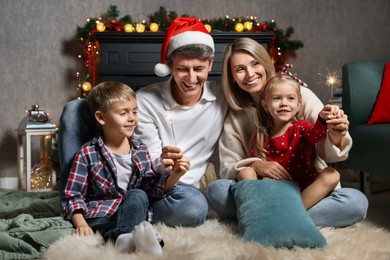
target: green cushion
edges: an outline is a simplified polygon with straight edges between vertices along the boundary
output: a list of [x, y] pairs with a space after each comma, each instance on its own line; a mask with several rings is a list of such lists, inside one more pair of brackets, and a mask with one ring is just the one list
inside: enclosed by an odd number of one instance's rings
[[231, 185], [231, 190], [234, 197], [237, 209], [238, 228], [245, 241], [256, 241], [265, 246], [283, 247], [292, 248], [295, 246], [306, 248], [322, 247], [326, 245], [326, 240], [315, 225], [303, 205], [298, 187], [294, 182], [279, 180], [261, 180], [257, 181], [251, 180], [246, 181], [240, 181]]

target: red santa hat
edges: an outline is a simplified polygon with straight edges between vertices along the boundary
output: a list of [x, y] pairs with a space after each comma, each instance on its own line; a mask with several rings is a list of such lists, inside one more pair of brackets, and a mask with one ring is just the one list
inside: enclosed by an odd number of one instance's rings
[[162, 44], [161, 53], [160, 63], [156, 64], [154, 70], [157, 76], [164, 77], [170, 74], [170, 70], [169, 66], [165, 62], [167, 57], [175, 50], [181, 47], [192, 44], [203, 44], [209, 46], [214, 52], [214, 43], [213, 39], [205, 27], [199, 19], [195, 17], [178, 17], [173, 21], [168, 29], [165, 34], [164, 40]]

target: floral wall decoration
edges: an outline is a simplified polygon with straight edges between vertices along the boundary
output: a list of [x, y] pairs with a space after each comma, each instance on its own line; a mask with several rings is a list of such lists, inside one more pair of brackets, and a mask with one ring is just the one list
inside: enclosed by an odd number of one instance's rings
[[[82, 60], [82, 71], [75, 74], [78, 79], [78, 85], [77, 89], [80, 93], [80, 97], [85, 97], [93, 86], [97, 84], [96, 59], [99, 54], [99, 43], [95, 40], [94, 33], [99, 32], [144, 33], [163, 32], [167, 29], [173, 20], [178, 17], [177, 13], [173, 11], [167, 11], [165, 7], [160, 7], [158, 11], [147, 16], [149, 20], [144, 20], [135, 22], [131, 15], [119, 16], [119, 11], [116, 5], [111, 5], [104, 16], [97, 18], [88, 18], [85, 26], [77, 26], [77, 33], [76, 38], [83, 46], [83, 53], [79, 54], [78, 58]], [[303, 47], [303, 43], [298, 40], [289, 40], [294, 32], [292, 26], [285, 29], [279, 28], [274, 20], [268, 21], [259, 21], [255, 16], [237, 17], [231, 17], [227, 16], [223, 18], [200, 19], [209, 32], [217, 31], [222, 32], [234, 32], [238, 33], [245, 32], [274, 32], [274, 36], [269, 46], [269, 53], [278, 72], [285, 64], [288, 57], [294, 55], [296, 50]], [[184, 14], [182, 16], [192, 16]]]

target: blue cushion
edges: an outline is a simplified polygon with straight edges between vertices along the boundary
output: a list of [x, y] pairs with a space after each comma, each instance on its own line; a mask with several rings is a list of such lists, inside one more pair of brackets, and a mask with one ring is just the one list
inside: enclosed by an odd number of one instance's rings
[[295, 246], [306, 248], [322, 247], [326, 245], [326, 240], [315, 225], [307, 211], [304, 207], [301, 198], [300, 192], [298, 187], [294, 182], [281, 180], [247, 180], [237, 182], [231, 185], [231, 190], [234, 197], [237, 209], [238, 228], [245, 241], [256, 241], [265, 246], [293, 248]]

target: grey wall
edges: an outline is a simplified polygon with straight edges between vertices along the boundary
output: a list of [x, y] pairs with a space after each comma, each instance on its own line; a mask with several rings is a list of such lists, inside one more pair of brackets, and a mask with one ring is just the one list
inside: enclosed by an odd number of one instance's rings
[[340, 71], [343, 64], [348, 61], [361, 60], [390, 59], [390, 2], [386, 0], [340, 0], [292, 0], [288, 1], [276, 0], [239, 1], [235, 0], [217, 1], [200, 0], [196, 1], [181, 0], [135, 0], [131, 1], [119, 0], [115, 1], [69, 0], [1, 0], [0, 5], [0, 80], [0, 178], [9, 177], [16, 177], [16, 134], [14, 130], [32, 104], [38, 104], [51, 114], [53, 121], [57, 124], [64, 104], [77, 96], [75, 74], [81, 65], [76, 58], [78, 46], [74, 44], [75, 29], [77, 25], [84, 25], [88, 17], [97, 17], [105, 13], [110, 4], [117, 4], [121, 17], [129, 13], [134, 18], [154, 13], [161, 6], [165, 6], [168, 11], [197, 16], [201, 18], [234, 17], [250, 15], [257, 16], [260, 21], [264, 21], [274, 19], [281, 28], [292, 26], [296, 30], [292, 38], [302, 40], [305, 46], [297, 52], [297, 56], [288, 61], [294, 64], [294, 70], [320, 98], [325, 103], [329, 97], [329, 89], [321, 83], [324, 79], [317, 74], [328, 71]]

